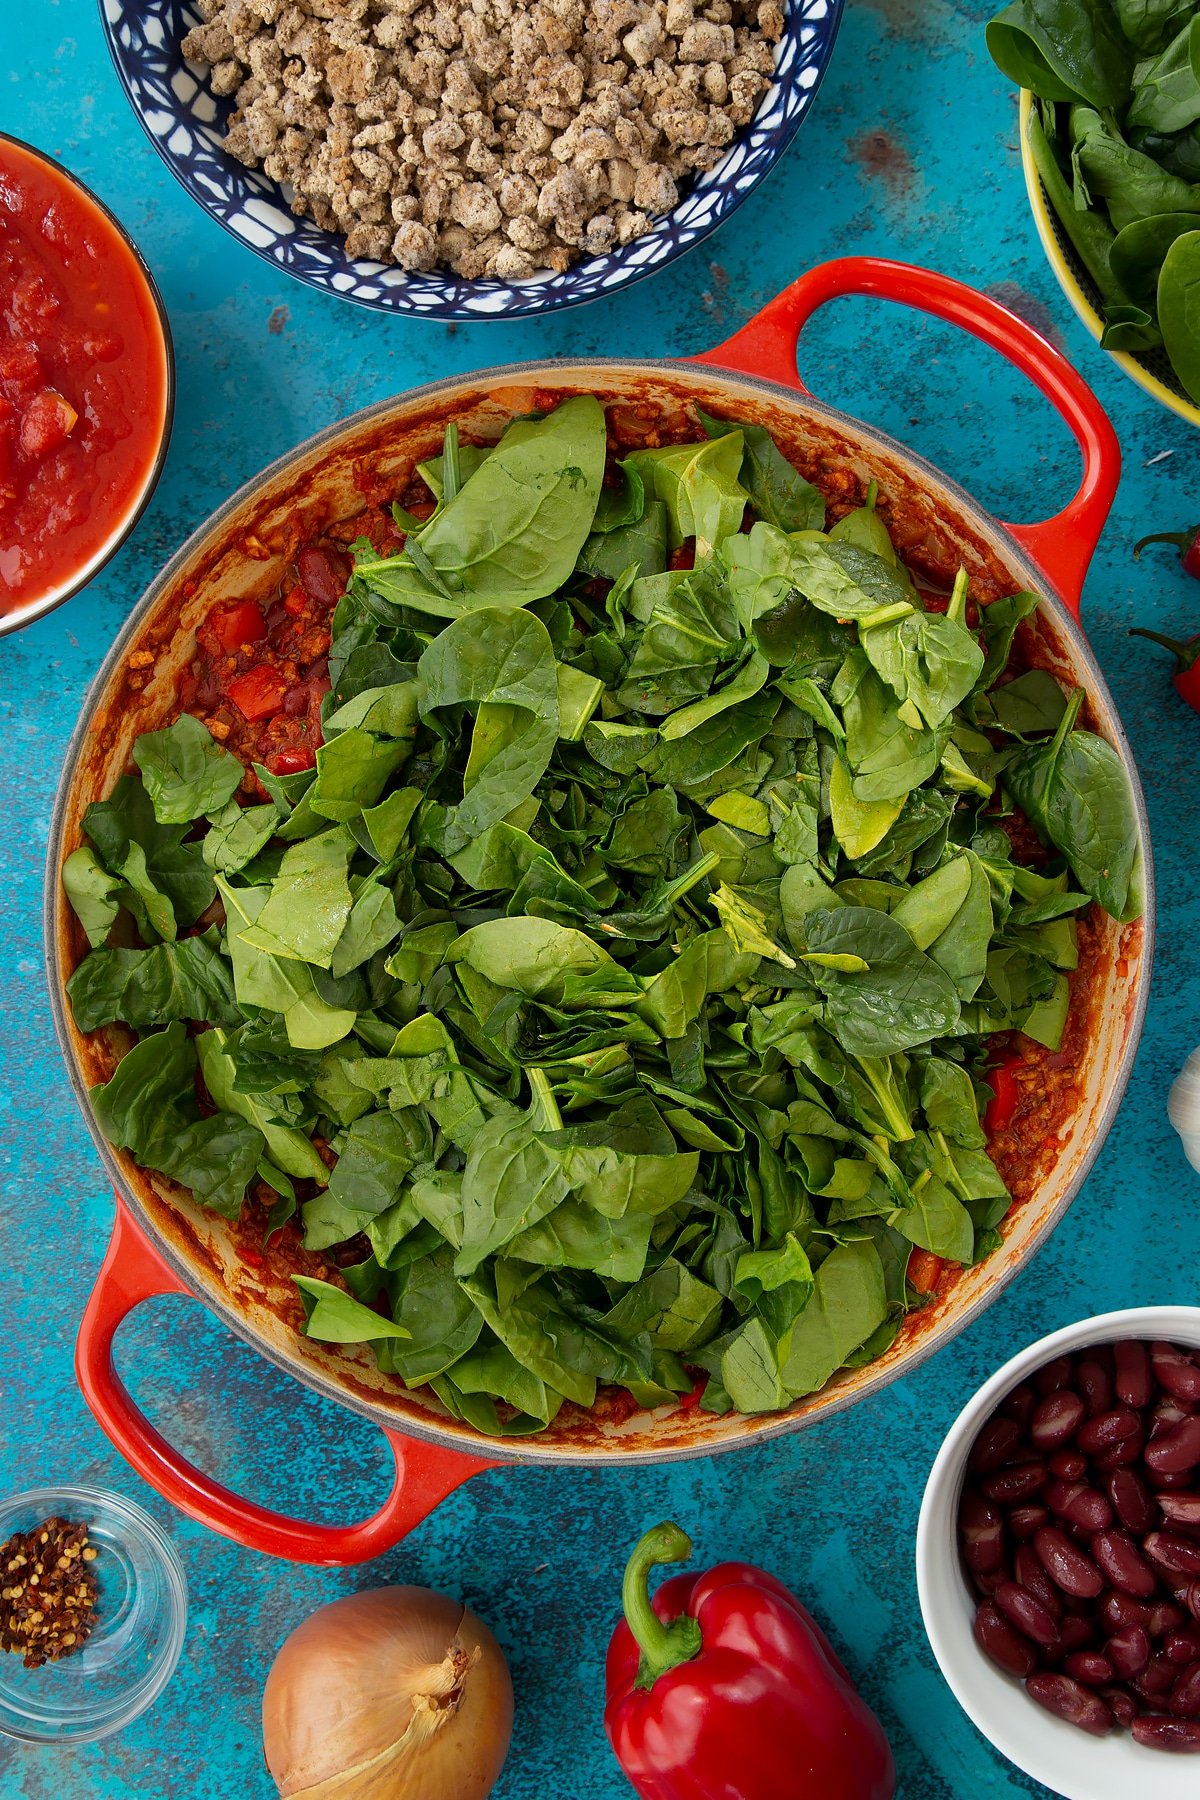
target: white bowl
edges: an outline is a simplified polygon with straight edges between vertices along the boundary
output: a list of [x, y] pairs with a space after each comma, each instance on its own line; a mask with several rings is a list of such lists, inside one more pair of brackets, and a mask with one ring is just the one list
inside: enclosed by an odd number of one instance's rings
[[938, 1664], [953, 1693], [976, 1727], [1021, 1770], [1069, 1800], [1129, 1800], [1144, 1793], [1156, 1800], [1196, 1800], [1200, 1790], [1200, 1757], [1139, 1747], [1125, 1731], [1097, 1739], [1052, 1716], [1028, 1697], [1021, 1682], [1003, 1673], [979, 1650], [971, 1630], [977, 1602], [968, 1586], [958, 1550], [957, 1513], [967, 1459], [976, 1435], [1007, 1393], [1054, 1357], [1093, 1344], [1130, 1338], [1159, 1339], [1200, 1347], [1200, 1308], [1163, 1306], [1122, 1310], [1092, 1317], [1043, 1337], [1005, 1364], [976, 1394], [952, 1425], [929, 1475], [919, 1517], [916, 1546], [917, 1584], [924, 1624]]

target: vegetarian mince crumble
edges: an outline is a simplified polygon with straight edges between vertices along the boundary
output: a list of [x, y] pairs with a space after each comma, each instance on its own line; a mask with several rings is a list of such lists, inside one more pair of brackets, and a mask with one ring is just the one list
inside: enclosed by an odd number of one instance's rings
[[516, 279], [631, 243], [674, 207], [689, 177], [712, 168], [752, 117], [769, 85], [784, 21], [783, 0], [478, 0], [199, 0], [204, 21], [183, 40], [186, 57], [211, 66], [212, 91], [237, 100], [224, 144], [233, 156], [290, 187], [293, 211], [346, 236], [347, 254], [423, 271], [447, 265], [466, 278]]

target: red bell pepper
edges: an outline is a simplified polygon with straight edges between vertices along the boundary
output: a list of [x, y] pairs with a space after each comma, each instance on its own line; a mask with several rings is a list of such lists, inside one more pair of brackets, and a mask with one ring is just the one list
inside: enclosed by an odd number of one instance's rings
[[624, 1620], [614, 1633], [608, 1653], [605, 1725], [613, 1750], [641, 1800], [893, 1800], [895, 1773], [891, 1750], [878, 1720], [853, 1688], [850, 1677], [820, 1628], [799, 1601], [776, 1579], [751, 1565], [729, 1562], [700, 1575], [673, 1576], [650, 1599], [648, 1574], [655, 1565], [686, 1561], [692, 1541], [669, 1521], [645, 1534], [626, 1567], [623, 1589]]
[[1189, 706], [1200, 713], [1200, 634], [1186, 641], [1177, 640], [1148, 630], [1134, 628], [1130, 634], [1148, 639], [1161, 645], [1170, 650], [1176, 658], [1176, 667], [1172, 680], [1176, 690]]

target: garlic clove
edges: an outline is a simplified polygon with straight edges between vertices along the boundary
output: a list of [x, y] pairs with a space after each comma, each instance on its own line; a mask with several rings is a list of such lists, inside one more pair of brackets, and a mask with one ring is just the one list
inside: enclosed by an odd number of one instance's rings
[[1191, 1053], [1169, 1091], [1167, 1106], [1168, 1118], [1180, 1137], [1184, 1151], [1191, 1166], [1200, 1173], [1200, 1047]]

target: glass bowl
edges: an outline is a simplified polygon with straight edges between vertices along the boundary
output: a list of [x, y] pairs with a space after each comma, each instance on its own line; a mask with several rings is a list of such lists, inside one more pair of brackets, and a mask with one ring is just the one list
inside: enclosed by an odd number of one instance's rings
[[87, 1525], [90, 1541], [99, 1553], [91, 1566], [98, 1588], [95, 1625], [82, 1650], [39, 1668], [27, 1670], [19, 1653], [0, 1653], [0, 1733], [29, 1743], [62, 1744], [95, 1741], [124, 1728], [154, 1702], [171, 1679], [183, 1644], [187, 1614], [187, 1587], [178, 1553], [154, 1520], [137, 1505], [115, 1494], [87, 1486], [58, 1486], [28, 1490], [0, 1504], [0, 1544], [54, 1516]]

